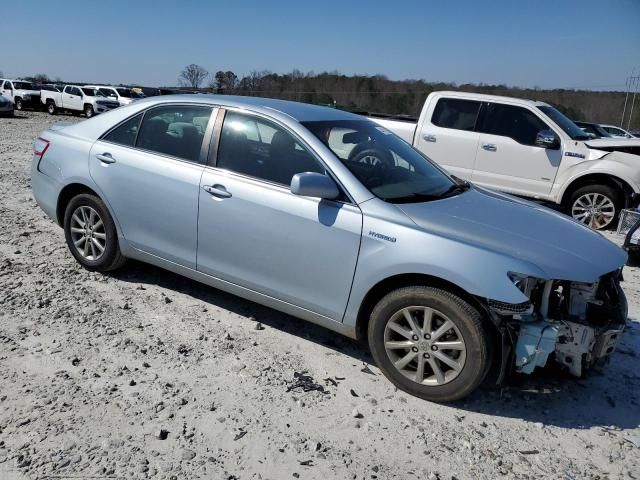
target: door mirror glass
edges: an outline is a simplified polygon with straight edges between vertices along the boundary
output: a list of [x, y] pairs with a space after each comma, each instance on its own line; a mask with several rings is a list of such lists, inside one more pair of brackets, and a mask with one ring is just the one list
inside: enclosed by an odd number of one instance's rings
[[536, 137], [535, 144], [536, 146], [547, 149], [552, 149], [556, 150], [560, 148], [560, 141], [553, 131], [548, 129], [546, 130], [542, 130], [538, 132]]
[[292, 193], [299, 196], [304, 196], [325, 199], [336, 199], [341, 195], [335, 182], [328, 176], [323, 174], [312, 172], [296, 173], [292, 179], [290, 188]]

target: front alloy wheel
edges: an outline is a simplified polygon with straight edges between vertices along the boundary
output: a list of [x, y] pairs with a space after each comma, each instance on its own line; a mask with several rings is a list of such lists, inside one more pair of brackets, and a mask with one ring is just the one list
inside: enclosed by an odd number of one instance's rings
[[482, 382], [489, 368], [491, 355], [491, 340], [485, 329], [485, 320], [478, 310], [461, 297], [442, 289], [424, 286], [403, 287], [388, 294], [380, 300], [371, 313], [368, 335], [369, 344], [376, 363], [385, 375], [399, 388], [409, 393], [430, 401], [447, 402], [466, 397]]
[[613, 200], [604, 194], [598, 193], [585, 193], [576, 199], [573, 203], [571, 211], [572, 217], [582, 223], [594, 229], [601, 229], [606, 227], [615, 219], [616, 209]]
[[395, 368], [407, 378], [419, 384], [430, 385], [443, 385], [452, 381], [459, 375], [465, 365], [466, 357], [466, 347], [463, 337], [456, 325], [441, 311], [429, 307], [419, 306], [411, 306], [402, 309], [392, 316], [385, 328], [385, 351], [393, 363]]

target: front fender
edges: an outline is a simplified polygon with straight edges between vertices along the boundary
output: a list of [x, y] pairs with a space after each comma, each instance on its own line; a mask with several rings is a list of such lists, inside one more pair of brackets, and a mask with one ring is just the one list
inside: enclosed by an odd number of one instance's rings
[[634, 193], [640, 193], [640, 160], [638, 156], [621, 152], [612, 152], [598, 160], [584, 161], [571, 166], [558, 175], [557, 182], [562, 185], [558, 193], [558, 203], [561, 203], [566, 192], [573, 183], [583, 177], [596, 174], [608, 176], [626, 183], [632, 189]]
[[[389, 223], [383, 224], [374, 219], [367, 218], [364, 225], [362, 244], [353, 283], [352, 290], [343, 320], [345, 324], [356, 325], [359, 310], [367, 294], [379, 283], [394, 276], [406, 274], [426, 275], [444, 280], [475, 296], [492, 299], [507, 303], [518, 304], [529, 300], [526, 296], [512, 284], [506, 273], [511, 271], [543, 279], [546, 275], [541, 269], [531, 263], [460, 241], [427, 233], [400, 225], [394, 225], [395, 231], [390, 231]], [[375, 233], [382, 228], [386, 229], [386, 239], [371, 236], [370, 232]], [[394, 243], [387, 239], [396, 239]]]

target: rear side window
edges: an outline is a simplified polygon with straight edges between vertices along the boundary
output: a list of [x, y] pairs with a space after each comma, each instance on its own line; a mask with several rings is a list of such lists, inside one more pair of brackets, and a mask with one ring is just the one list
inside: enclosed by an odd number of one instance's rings
[[123, 123], [119, 126], [112, 130], [103, 137], [103, 140], [129, 147], [134, 147], [140, 124], [143, 114], [138, 114]]
[[200, 153], [204, 137], [205, 130], [212, 111], [211, 107], [197, 106], [186, 106], [170, 105], [154, 108], [146, 112], [137, 135], [136, 147], [195, 162], [200, 162]]
[[484, 133], [508, 137], [523, 145], [535, 146], [536, 135], [542, 130], [548, 130], [549, 128], [542, 120], [529, 110], [521, 107], [502, 104], [489, 104], [485, 118], [480, 130]]
[[469, 131], [473, 131], [476, 123], [481, 104], [480, 102], [469, 100], [442, 98], [438, 100], [431, 119], [434, 125], [447, 128]]

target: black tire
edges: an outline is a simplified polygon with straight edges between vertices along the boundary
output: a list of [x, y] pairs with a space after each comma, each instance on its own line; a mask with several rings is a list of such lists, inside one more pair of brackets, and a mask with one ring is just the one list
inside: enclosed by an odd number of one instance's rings
[[90, 118], [94, 116], [94, 110], [92, 105], [85, 105], [84, 109], [84, 113], [86, 118]]
[[[118, 243], [117, 231], [112, 218], [106, 206], [102, 200], [96, 196], [91, 194], [79, 194], [71, 199], [65, 210], [64, 221], [64, 229], [66, 241], [69, 249], [76, 260], [87, 270], [104, 272], [114, 270], [121, 267], [126, 262], [126, 258], [121, 254]], [[79, 207], [88, 207], [96, 211], [102, 221], [104, 227], [105, 241], [104, 250], [100, 256], [94, 260], [85, 258], [74, 244], [71, 231], [73, 214]]]
[[47, 103], [47, 110], [50, 115], [54, 115], [57, 113], [57, 109], [55, 103], [51, 101]]
[[15, 110], [23, 110], [23, 102], [21, 98], [16, 98], [15, 101]]
[[[419, 398], [435, 402], [451, 402], [467, 396], [475, 390], [485, 378], [491, 364], [492, 350], [490, 337], [485, 328], [485, 322], [479, 311], [463, 299], [443, 289], [424, 286], [403, 287], [386, 295], [377, 304], [372, 311], [368, 328], [368, 343], [377, 365], [391, 382], [400, 389]], [[385, 347], [385, 331], [388, 323], [403, 309], [409, 307], [429, 307], [443, 314], [454, 324], [464, 343], [466, 357], [456, 376], [442, 384], [428, 385], [409, 379], [395, 366]], [[421, 347], [421, 352], [416, 355], [429, 357], [429, 352], [433, 355], [432, 361], [437, 362], [440, 367], [449, 368], [434, 356], [438, 354], [431, 351], [433, 346]], [[429, 370], [434, 374], [431, 378], [435, 378], [435, 370], [428, 366]], [[424, 360], [426, 370], [427, 360]]]
[[[620, 212], [624, 205], [624, 194], [619, 190], [609, 185], [603, 184], [593, 184], [581, 187], [577, 189], [569, 195], [563, 206], [566, 213], [578, 221], [597, 230], [605, 230], [614, 226]], [[588, 217], [578, 218], [577, 215], [583, 210], [576, 210], [574, 216], [574, 205], [580, 198], [584, 198], [585, 195], [594, 195], [603, 196], [598, 198], [606, 197], [610, 201], [613, 206], [613, 215], [608, 222], [600, 226], [600, 222], [589, 220], [594, 217]]]

